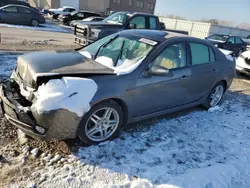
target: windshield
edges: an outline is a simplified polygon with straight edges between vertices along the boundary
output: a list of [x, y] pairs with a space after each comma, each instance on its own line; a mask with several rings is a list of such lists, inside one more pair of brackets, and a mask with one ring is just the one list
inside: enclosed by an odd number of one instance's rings
[[121, 13], [117, 12], [119, 13], [115, 13], [103, 20], [106, 22], [118, 24], [123, 24], [128, 18], [127, 14], [125, 13]]
[[213, 35], [207, 38], [211, 40], [221, 41], [225, 42], [228, 38], [228, 36], [224, 35], [226, 36], [220, 35]]
[[97, 62], [102, 64], [110, 68], [115, 68], [124, 69], [133, 66], [144, 59], [151, 51], [157, 43], [156, 42], [152, 44], [143, 41], [150, 41], [150, 40], [145, 39], [141, 38], [136, 38], [136, 39], [121, 37], [116, 34], [112, 34], [114, 35], [109, 36], [89, 45], [80, 51], [81, 54], [96, 61]]
[[70, 13], [71, 15], [72, 16], [76, 14], [77, 12], [78, 14], [78, 11], [74, 11]]

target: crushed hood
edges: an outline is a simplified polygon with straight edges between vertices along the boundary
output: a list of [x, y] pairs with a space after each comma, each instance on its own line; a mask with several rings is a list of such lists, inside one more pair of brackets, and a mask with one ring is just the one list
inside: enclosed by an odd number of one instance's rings
[[20, 76], [22, 80], [31, 86], [35, 86], [38, 77], [50, 76], [59, 75], [83, 75], [90, 74], [97, 75], [114, 74], [114, 70], [113, 70], [86, 57], [75, 51], [49, 51], [45, 52], [39, 52], [29, 53], [18, 57], [16, 73]]

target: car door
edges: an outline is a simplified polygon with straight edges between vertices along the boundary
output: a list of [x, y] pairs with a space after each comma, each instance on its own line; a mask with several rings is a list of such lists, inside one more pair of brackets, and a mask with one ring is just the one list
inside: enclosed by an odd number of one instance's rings
[[212, 47], [202, 43], [194, 41], [190, 41], [189, 46], [191, 57], [191, 68], [192, 74], [189, 87], [189, 93], [187, 96], [187, 102], [191, 103], [199, 100], [204, 96], [205, 96], [210, 93], [213, 87], [215, 86], [217, 78], [217, 74], [220, 70], [219, 71], [219, 66], [216, 61], [215, 54]]
[[241, 46], [241, 44], [237, 44], [236, 41], [236, 37], [229, 37], [225, 43], [223, 47], [224, 49], [232, 51], [236, 53], [238, 52]]
[[239, 37], [235, 37], [235, 51], [236, 49], [238, 53], [240, 50], [245, 51], [246, 50], [246, 46], [247, 46], [243, 40]]
[[18, 23], [18, 17], [19, 19], [18, 10], [17, 6], [9, 6], [2, 9], [2, 11], [3, 11], [1, 15], [1, 21], [7, 23], [14, 24]]
[[[160, 52], [150, 60], [150, 63], [140, 75], [136, 82], [135, 88], [130, 91], [130, 100], [136, 102], [136, 110], [132, 109], [132, 116], [137, 117], [163, 111], [172, 108], [180, 106], [186, 103], [186, 97], [188, 93], [188, 89], [187, 89], [190, 79], [191, 75], [191, 71], [187, 64], [187, 56], [186, 45], [185, 41], [178, 41], [170, 44], [162, 48]], [[159, 74], [159, 71], [163, 73], [164, 74]]]
[[29, 8], [22, 7], [18, 7], [18, 12], [20, 16], [19, 15], [18, 22], [21, 24], [28, 24], [30, 23], [32, 18], [32, 14], [31, 10], [27, 9]]

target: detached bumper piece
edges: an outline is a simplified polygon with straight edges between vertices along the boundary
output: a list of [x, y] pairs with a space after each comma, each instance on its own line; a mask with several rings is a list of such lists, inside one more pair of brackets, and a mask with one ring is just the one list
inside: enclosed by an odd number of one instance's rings
[[0, 85], [0, 107], [2, 110], [3, 114], [10, 123], [20, 129], [25, 133], [30, 136], [42, 139], [46, 133], [46, 129], [37, 125], [33, 116], [30, 109], [31, 103], [22, 96], [21, 96], [18, 84], [14, 81], [10, 79], [11, 80], [6, 80], [2, 83]]

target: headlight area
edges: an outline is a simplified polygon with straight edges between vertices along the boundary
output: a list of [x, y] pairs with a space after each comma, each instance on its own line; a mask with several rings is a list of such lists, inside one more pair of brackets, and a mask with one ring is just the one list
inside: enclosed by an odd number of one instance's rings
[[97, 90], [97, 85], [93, 80], [80, 78], [64, 78], [60, 79], [51, 80], [47, 83], [39, 87], [36, 94], [36, 98], [31, 102], [21, 95], [18, 83], [11, 79], [6, 81], [1, 85], [0, 92], [1, 105], [3, 113], [9, 122], [21, 130], [26, 134], [34, 138], [37, 138], [45, 140], [58, 140], [71, 139], [75, 138], [79, 123], [81, 121], [83, 114], [87, 112], [90, 108], [90, 103]]
[[99, 38], [99, 35], [101, 31], [100, 29], [90, 29], [90, 37], [93, 38]]

